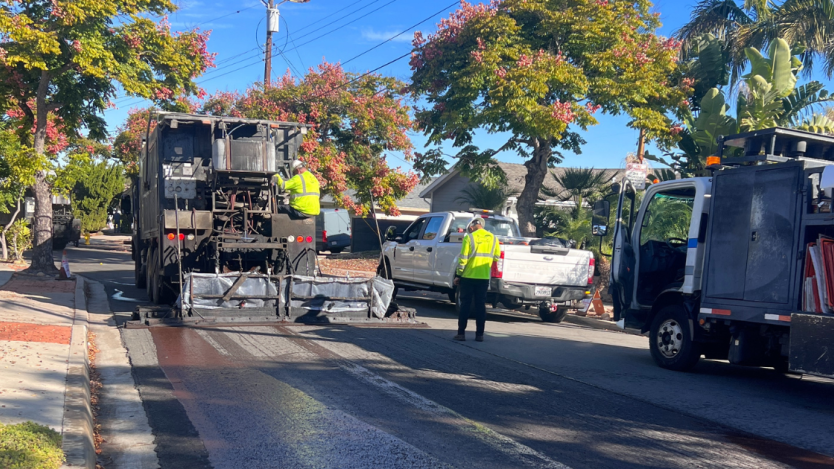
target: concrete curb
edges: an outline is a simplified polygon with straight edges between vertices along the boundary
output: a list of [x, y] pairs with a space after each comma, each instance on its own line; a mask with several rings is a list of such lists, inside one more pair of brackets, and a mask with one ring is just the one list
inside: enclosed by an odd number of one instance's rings
[[102, 250], [120, 252], [130, 252], [130, 245], [105, 246], [107, 245], [89, 245], [79, 244], [79, 246], [73, 246], [74, 249], [81, 249]]
[[90, 365], [88, 359], [88, 316], [85, 292], [85, 278], [76, 275], [75, 308], [75, 316], [72, 328], [63, 418], [63, 443], [62, 447], [67, 461], [62, 468], [85, 467], [91, 469], [95, 469], [96, 456], [93, 438], [93, 418], [91, 404], [90, 375]]
[[568, 314], [565, 316], [564, 321], [572, 324], [579, 325], [601, 330], [609, 330], [633, 335], [642, 336], [643, 334], [636, 330], [628, 329], [623, 330], [614, 322]]

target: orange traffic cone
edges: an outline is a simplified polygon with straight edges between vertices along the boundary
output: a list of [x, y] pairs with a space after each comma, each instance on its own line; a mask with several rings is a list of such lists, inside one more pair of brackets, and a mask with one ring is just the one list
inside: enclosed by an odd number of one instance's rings
[[598, 289], [593, 296], [592, 304], [594, 311], [597, 315], [602, 315], [606, 313], [605, 308], [601, 299], [600, 294]]
[[63, 252], [60, 271], [59, 274], [59, 279], [68, 279], [71, 277], [71, 273], [67, 256], [66, 249]]

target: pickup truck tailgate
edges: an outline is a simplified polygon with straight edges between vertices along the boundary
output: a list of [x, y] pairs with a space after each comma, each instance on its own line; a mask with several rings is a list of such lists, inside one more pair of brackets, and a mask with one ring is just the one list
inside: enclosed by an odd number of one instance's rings
[[569, 286], [588, 286], [588, 278], [592, 273], [590, 263], [593, 254], [588, 251], [545, 246], [503, 245], [504, 253], [503, 277], [505, 281], [531, 284]]

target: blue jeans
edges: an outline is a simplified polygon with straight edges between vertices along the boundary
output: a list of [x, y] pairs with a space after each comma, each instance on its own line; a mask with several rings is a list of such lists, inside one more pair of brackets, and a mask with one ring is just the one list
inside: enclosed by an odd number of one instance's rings
[[458, 335], [463, 335], [466, 328], [470, 312], [474, 310], [476, 322], [476, 336], [484, 335], [486, 315], [486, 298], [489, 285], [489, 279], [481, 279], [461, 278], [459, 283], [461, 307], [459, 315], [458, 330]]

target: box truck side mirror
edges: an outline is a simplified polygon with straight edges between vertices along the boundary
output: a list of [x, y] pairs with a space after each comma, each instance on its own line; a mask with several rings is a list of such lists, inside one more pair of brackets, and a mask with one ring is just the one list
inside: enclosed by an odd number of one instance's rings
[[610, 202], [606, 200], [600, 200], [594, 204], [593, 209], [592, 232], [593, 236], [598, 236], [602, 237], [607, 235], [608, 224], [610, 213]]

